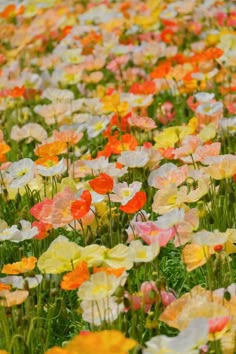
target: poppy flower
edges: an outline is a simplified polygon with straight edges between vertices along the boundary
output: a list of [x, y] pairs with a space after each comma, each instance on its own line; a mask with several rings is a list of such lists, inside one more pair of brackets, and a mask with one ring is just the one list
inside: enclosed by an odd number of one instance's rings
[[104, 173], [101, 173], [99, 176], [90, 181], [89, 182], [89, 183], [91, 187], [96, 193], [101, 194], [103, 195], [112, 191], [114, 184], [113, 178], [108, 175]]
[[[0, 283], [0, 291], [3, 290], [10, 290], [11, 289], [11, 285], [5, 284], [1, 282]], [[1, 351], [0, 353], [1, 354]]]
[[75, 269], [71, 272], [68, 273], [64, 275], [62, 280], [60, 284], [60, 287], [65, 290], [71, 290], [76, 289], [86, 281], [90, 278], [90, 275], [87, 262], [83, 261], [77, 264]]
[[8, 264], [4, 265], [1, 271], [2, 273], [7, 274], [19, 274], [24, 273], [30, 271], [34, 269], [37, 261], [37, 258], [36, 258], [32, 256], [28, 258], [25, 257], [21, 259], [21, 261], [10, 264]]
[[117, 277], [117, 278], [122, 277], [120, 276], [124, 273], [125, 269], [124, 267], [120, 268], [103, 267], [98, 267], [94, 266], [93, 269], [93, 274], [100, 272], [104, 272], [108, 275], [113, 275]]
[[38, 230], [38, 232], [36, 236], [33, 237], [36, 239], [41, 240], [45, 238], [49, 235], [49, 231], [52, 227], [52, 225], [47, 223], [44, 223], [40, 221], [35, 221], [32, 223], [32, 227], [36, 226]]
[[9, 96], [13, 98], [17, 98], [23, 96], [23, 95], [25, 91], [25, 90], [24, 86], [20, 87], [17, 86], [15, 87], [10, 91]]
[[71, 204], [71, 213], [74, 219], [79, 219], [83, 217], [89, 212], [92, 199], [91, 196], [90, 192], [87, 190], [85, 190], [81, 195], [80, 199], [75, 201]]
[[49, 354], [76, 353], [82, 353], [91, 354], [96, 352], [99, 347], [99, 353], [108, 354], [113, 353], [120, 354], [127, 353], [131, 349], [135, 347], [137, 343], [136, 341], [130, 338], [126, 338], [122, 333], [116, 330], [103, 330], [105, 331], [93, 332], [87, 333], [85, 336], [83, 332], [76, 336], [70, 341], [66, 345], [60, 352], [59, 347], [54, 347], [44, 354]]
[[144, 191], [140, 191], [135, 194], [135, 195], [127, 204], [120, 206], [120, 210], [128, 214], [136, 213], [139, 210], [145, 205], [146, 201], [146, 194]]
[[[0, 306], [9, 307], [15, 306], [20, 304], [24, 302], [27, 298], [29, 294], [30, 293], [26, 290], [16, 290], [12, 292], [11, 292], [8, 290], [1, 290], [0, 293]], [[1, 350], [0, 352], [1, 354]]]

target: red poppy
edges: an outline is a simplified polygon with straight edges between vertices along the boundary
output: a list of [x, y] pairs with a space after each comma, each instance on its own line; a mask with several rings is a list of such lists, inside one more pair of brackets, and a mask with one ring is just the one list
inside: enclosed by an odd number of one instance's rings
[[163, 42], [164, 41], [166, 43], [171, 43], [174, 35], [175, 33], [175, 31], [171, 28], [167, 28], [169, 27], [165, 28], [164, 28], [161, 33], [160, 35]]
[[71, 208], [71, 213], [74, 219], [79, 219], [83, 217], [89, 212], [92, 199], [91, 196], [90, 192], [87, 190], [85, 190], [81, 195], [80, 199], [73, 202], [72, 201]]
[[101, 173], [99, 176], [90, 181], [89, 182], [89, 183], [91, 187], [96, 193], [101, 194], [103, 195], [112, 191], [114, 184], [113, 178], [110, 176], [104, 173]]
[[17, 98], [23, 96], [25, 92], [25, 88], [24, 86], [20, 87], [17, 86], [15, 87], [10, 91], [9, 96], [14, 97], [12, 98]]
[[33, 237], [36, 239], [41, 240], [47, 237], [48, 237], [49, 233], [47, 232], [52, 229], [52, 225], [50, 224], [44, 223], [40, 221], [35, 221], [32, 223], [32, 227], [36, 226], [38, 229], [38, 234], [35, 236]]
[[135, 195], [128, 203], [120, 207], [119, 209], [124, 212], [128, 214], [132, 214], [137, 212], [139, 210], [145, 205], [146, 201], [146, 194], [144, 191], [140, 191], [135, 194]]
[[108, 142], [106, 146], [105, 147], [107, 150], [108, 151], [113, 154], [119, 154], [123, 151], [130, 150], [136, 150], [134, 149], [138, 146], [138, 142], [137, 140], [133, 135], [129, 134], [124, 134], [119, 138], [115, 135], [116, 136], [111, 136], [108, 138]]
[[124, 116], [120, 118], [115, 114], [112, 117], [108, 126], [104, 132], [103, 131], [103, 136], [107, 137], [109, 138], [112, 134], [113, 136], [114, 132], [113, 130], [115, 126], [121, 130], [122, 132], [126, 132], [129, 128], [128, 120], [131, 116], [132, 115], [130, 112]]
[[150, 80], [149, 80], [142, 83], [134, 83], [131, 87], [129, 91], [130, 93], [137, 94], [152, 94], [156, 92], [156, 86], [154, 82]]

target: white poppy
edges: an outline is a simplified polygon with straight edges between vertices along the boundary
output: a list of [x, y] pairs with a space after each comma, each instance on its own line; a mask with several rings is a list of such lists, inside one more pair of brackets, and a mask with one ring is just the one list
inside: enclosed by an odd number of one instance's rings
[[15, 162], [13, 162], [7, 171], [13, 179], [9, 186], [12, 188], [19, 188], [23, 187], [29, 183], [34, 177], [34, 163], [31, 159], [27, 158], [25, 158]]

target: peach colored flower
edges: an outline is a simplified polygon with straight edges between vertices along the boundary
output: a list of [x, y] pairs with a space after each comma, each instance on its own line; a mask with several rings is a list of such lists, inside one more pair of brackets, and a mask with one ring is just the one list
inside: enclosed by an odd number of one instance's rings
[[161, 189], [172, 183], [173, 183], [177, 186], [178, 186], [183, 183], [186, 179], [188, 175], [188, 169], [187, 165], [186, 165], [179, 167], [172, 163], [165, 163], [157, 169], [153, 170], [150, 174], [148, 178], [148, 184], [153, 187], [160, 189]]
[[1, 290], [0, 293], [0, 306], [9, 307], [21, 304], [22, 303], [26, 300], [29, 294], [29, 292], [25, 290], [16, 290], [12, 292], [11, 292], [8, 290]]
[[214, 248], [212, 247], [205, 246], [194, 244], [187, 244], [184, 248], [182, 252], [182, 259], [185, 264], [187, 268], [187, 271], [191, 271], [205, 264], [213, 253], [214, 253]]
[[[71, 207], [72, 203], [76, 200], [75, 194], [68, 188], [64, 188], [66, 189], [62, 192], [56, 194], [53, 200], [50, 222], [53, 226], [55, 228], [61, 227], [66, 225], [73, 221], [73, 217], [71, 213]], [[43, 218], [42, 220], [42, 215], [41, 214], [41, 221], [45, 222]]]
[[76, 132], [72, 130], [58, 131], [54, 130], [53, 132], [53, 136], [55, 140], [55, 141], [59, 141], [64, 142], [71, 146], [76, 144], [80, 141], [83, 136], [83, 133], [76, 133]]
[[156, 124], [153, 119], [149, 118], [150, 117], [136, 116], [131, 116], [128, 120], [130, 126], [141, 128], [140, 129], [148, 131], [156, 128]]
[[231, 177], [236, 174], [236, 155], [227, 154], [226, 155], [222, 155], [214, 157], [206, 157], [203, 162], [205, 164], [209, 164], [209, 166], [204, 168], [203, 169], [204, 173], [208, 174], [208, 175], [217, 180], [219, 180]]

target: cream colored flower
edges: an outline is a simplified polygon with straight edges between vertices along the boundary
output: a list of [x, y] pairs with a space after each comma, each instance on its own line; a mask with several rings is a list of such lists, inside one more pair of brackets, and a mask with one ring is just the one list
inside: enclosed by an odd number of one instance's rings
[[118, 304], [115, 300], [115, 298], [111, 296], [103, 299], [98, 300], [94, 301], [88, 300], [83, 300], [80, 305], [83, 311], [82, 318], [89, 323], [94, 324], [92, 325], [100, 326], [104, 321], [107, 323], [111, 323], [115, 321], [118, 317], [121, 312], [123, 311], [124, 307], [123, 303]]
[[129, 246], [129, 247], [133, 254], [133, 261], [136, 263], [145, 263], [150, 262], [155, 258], [156, 258], [160, 251], [160, 246], [158, 242], [153, 243], [149, 245], [143, 245], [141, 241], [139, 240], [134, 240], [133, 242], [132, 240]]
[[118, 245], [114, 247], [111, 249], [107, 249], [106, 253], [105, 251], [105, 256], [103, 261], [103, 265], [106, 266], [113, 268], [120, 268], [124, 267], [127, 270], [131, 269], [133, 265], [133, 256], [128, 246], [122, 244], [118, 244]]
[[84, 300], [97, 301], [104, 299], [113, 295], [119, 285], [120, 287], [121, 280], [114, 275], [110, 275], [104, 272], [98, 272], [92, 275], [91, 274], [90, 280], [84, 282], [80, 287], [78, 291], [78, 295], [80, 299]]

